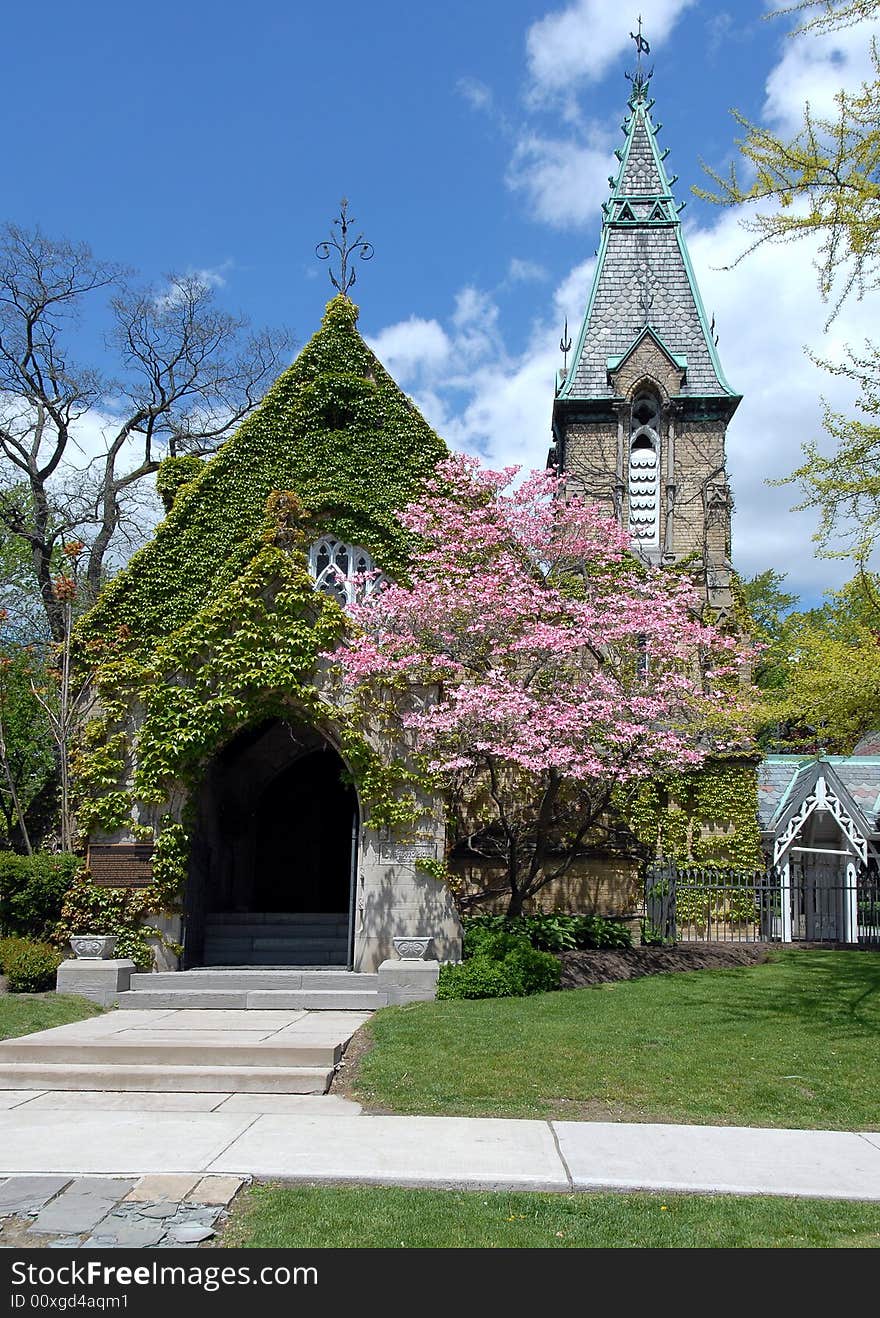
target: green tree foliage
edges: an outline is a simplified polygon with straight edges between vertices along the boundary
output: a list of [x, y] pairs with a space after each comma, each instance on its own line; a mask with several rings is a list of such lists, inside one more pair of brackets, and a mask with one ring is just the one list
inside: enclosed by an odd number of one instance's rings
[[34, 691], [41, 688], [48, 678], [39, 652], [27, 647], [0, 644], [0, 823], [6, 846], [29, 849], [32, 829], [28, 823], [29, 813], [55, 775], [55, 758], [47, 720]]
[[813, 753], [821, 750], [848, 755], [864, 734], [880, 728], [880, 578], [863, 571], [839, 591], [829, 592], [821, 608], [796, 610], [797, 598], [782, 589], [784, 577], [770, 570], [742, 584], [759, 640], [766, 646], [754, 677], [764, 697], [761, 742], [768, 750]]
[[[726, 178], [707, 168], [715, 189], [697, 189], [698, 195], [719, 204], [759, 208], [741, 222], [755, 237], [739, 260], [764, 243], [785, 243], [813, 237], [819, 241], [817, 265], [820, 294], [832, 304], [831, 321], [847, 297], [875, 292], [880, 284], [880, 54], [875, 40], [868, 38], [873, 75], [855, 91], [842, 89], [836, 93], [833, 117], [817, 118], [806, 104], [800, 129], [790, 140], [733, 112], [744, 133], [738, 144], [747, 169], [744, 182], [733, 163]], [[850, 556], [865, 565], [880, 533], [880, 347], [869, 340], [859, 352], [847, 348], [843, 361], [812, 360], [834, 375], [854, 381], [860, 389], [856, 407], [862, 418], [846, 416], [825, 405], [824, 426], [833, 443], [833, 451], [812, 440], [803, 445], [803, 463], [779, 484], [797, 483], [804, 494], [796, 509], [814, 508], [820, 516], [815, 538], [821, 555]], [[801, 13], [805, 19], [792, 35], [800, 41], [827, 35], [878, 16], [880, 0], [806, 0], [779, 13]]]
[[[744, 228], [757, 236], [746, 252], [768, 242], [789, 242], [813, 235], [820, 239], [819, 288], [825, 300], [836, 293], [834, 312], [850, 292], [862, 293], [877, 286], [880, 273], [880, 59], [874, 42], [870, 43], [874, 77], [853, 93], [842, 88], [836, 95], [833, 118], [816, 118], [806, 104], [800, 129], [788, 140], [734, 112], [734, 117], [745, 133], [738, 144], [752, 182], [742, 180], [734, 162], [727, 177], [706, 168], [717, 190], [697, 189], [698, 196], [722, 205], [769, 205], [743, 221]], [[825, 34], [873, 17], [880, 9], [880, 0], [847, 0], [842, 4], [809, 1], [781, 13], [820, 11], [795, 30], [794, 37]]]

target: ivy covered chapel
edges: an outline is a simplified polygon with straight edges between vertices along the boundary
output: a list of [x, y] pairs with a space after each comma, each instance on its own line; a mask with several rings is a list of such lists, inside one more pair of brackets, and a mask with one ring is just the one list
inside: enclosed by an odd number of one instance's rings
[[[404, 570], [408, 542], [393, 513], [410, 501], [447, 449], [361, 338], [346, 287], [328, 305], [322, 325], [236, 434], [210, 459], [169, 458], [159, 476], [167, 514], [151, 540], [109, 584], [78, 628], [76, 659], [93, 686], [93, 716], [74, 765], [80, 823], [89, 844], [89, 871], [73, 892], [65, 913], [71, 933], [111, 927], [119, 933], [117, 954], [166, 971], [204, 967], [334, 967], [372, 976], [401, 948], [429, 938], [439, 961], [460, 955], [460, 925], [445, 883], [444, 802], [411, 786], [406, 745], [391, 744], [341, 700], [325, 656], [340, 642], [357, 578], [374, 569], [393, 578]], [[722, 618], [731, 610], [730, 497], [725, 474], [725, 430], [740, 400], [724, 376], [691, 266], [644, 78], [635, 76], [618, 171], [603, 209], [599, 261], [580, 333], [552, 398], [552, 457], [575, 489], [611, 508], [644, 560], [695, 573], [711, 611]], [[727, 816], [725, 843], [732, 855], [757, 853], [753, 764], [729, 776], [699, 775], [710, 796], [681, 804], [682, 826], [694, 831], [691, 817]], [[568, 891], [547, 890], [545, 904], [622, 912], [632, 897], [637, 867], [624, 851], [591, 853], [571, 872]], [[406, 975], [387, 991], [386, 1001], [407, 999]], [[658, 821], [645, 806], [640, 817], [647, 837]]]

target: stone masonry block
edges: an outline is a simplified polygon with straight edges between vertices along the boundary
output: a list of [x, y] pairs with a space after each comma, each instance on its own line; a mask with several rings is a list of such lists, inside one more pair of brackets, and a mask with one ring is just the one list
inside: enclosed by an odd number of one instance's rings
[[411, 1001], [429, 1001], [435, 999], [440, 965], [439, 961], [415, 961], [385, 960], [378, 968], [380, 991], [386, 992], [389, 1005], [396, 1005]]
[[102, 960], [68, 960], [62, 963], [58, 970], [56, 982], [56, 992], [79, 995], [106, 1006], [115, 1004], [119, 994], [128, 991], [132, 974], [136, 968], [132, 960], [125, 958]]

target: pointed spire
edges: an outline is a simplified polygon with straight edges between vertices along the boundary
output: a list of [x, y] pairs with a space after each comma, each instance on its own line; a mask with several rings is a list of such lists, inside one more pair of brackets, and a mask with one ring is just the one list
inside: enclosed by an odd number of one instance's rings
[[590, 299], [559, 399], [611, 398], [614, 394], [608, 363], [623, 360], [636, 342], [648, 329], [671, 357], [686, 364], [681, 394], [703, 397], [737, 397], [725, 379], [690, 262], [679, 216], [683, 205], [677, 205], [672, 190], [675, 177], [666, 173], [665, 160], [669, 152], [660, 148], [651, 114], [654, 103], [646, 94], [652, 71], [646, 72], [641, 60], [651, 49], [639, 23], [638, 32], [631, 34], [637, 46], [637, 69], [627, 76], [633, 87], [623, 131], [625, 141], [615, 154], [619, 163], [608, 200], [602, 205], [602, 236]]

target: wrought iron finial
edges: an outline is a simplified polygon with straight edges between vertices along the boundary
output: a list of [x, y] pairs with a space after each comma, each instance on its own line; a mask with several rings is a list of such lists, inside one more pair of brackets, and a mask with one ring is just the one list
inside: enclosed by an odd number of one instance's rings
[[567, 376], [567, 355], [572, 346], [572, 341], [568, 331], [567, 316], [564, 323], [564, 329], [559, 346], [564, 358], [563, 375]]
[[362, 233], [349, 240], [349, 231], [353, 226], [354, 218], [348, 215], [348, 198], [341, 198], [339, 216], [333, 220], [333, 226], [340, 232], [331, 234], [331, 238], [317, 244], [315, 251], [319, 259], [329, 260], [333, 251], [339, 254], [340, 265], [338, 278], [332, 267], [327, 270], [332, 284], [342, 295], [347, 297], [349, 290], [356, 282], [357, 272], [351, 261], [357, 255], [363, 262], [372, 259], [374, 252], [373, 245], [364, 239]]
[[632, 83], [633, 91], [632, 98], [637, 103], [646, 99], [648, 87], [654, 71], [653, 67], [649, 72], [644, 72], [642, 66], [642, 55], [650, 54], [650, 44], [642, 32], [642, 16], [639, 14], [637, 34], [630, 32], [630, 37], [636, 43], [637, 59], [637, 66], [635, 72], [625, 74], [626, 78]]

